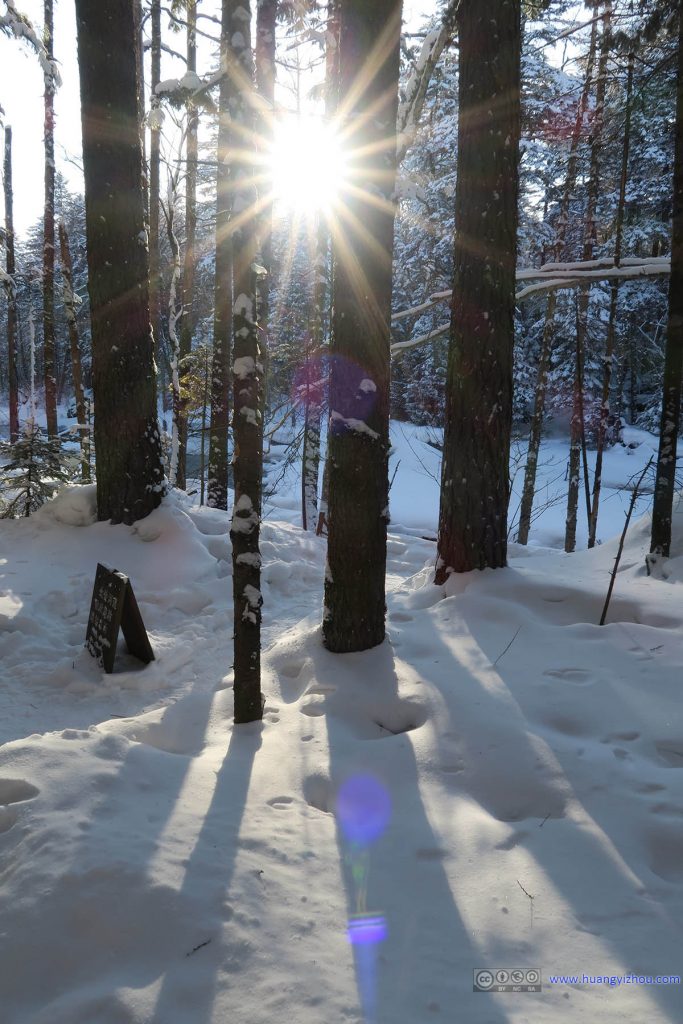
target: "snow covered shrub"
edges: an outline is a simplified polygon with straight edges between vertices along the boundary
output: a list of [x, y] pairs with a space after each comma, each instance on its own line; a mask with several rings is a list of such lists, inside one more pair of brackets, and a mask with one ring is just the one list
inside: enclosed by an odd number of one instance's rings
[[0, 459], [4, 463], [0, 468], [0, 518], [17, 518], [30, 515], [51, 498], [62, 483], [69, 482], [77, 472], [77, 457], [61, 448], [60, 439], [47, 437], [38, 425], [29, 420], [15, 443], [0, 442]]

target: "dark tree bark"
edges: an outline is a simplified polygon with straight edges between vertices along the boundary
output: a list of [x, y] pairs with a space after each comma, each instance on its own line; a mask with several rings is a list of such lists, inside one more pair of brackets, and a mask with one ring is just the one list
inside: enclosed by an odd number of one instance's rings
[[15, 258], [15, 242], [13, 222], [12, 148], [12, 127], [5, 127], [3, 176], [4, 192], [6, 247], [6, 273], [13, 280], [7, 287], [7, 337], [9, 401], [9, 419], [10, 441], [17, 441], [19, 430], [18, 407], [17, 351], [17, 311], [14, 278], [16, 269]]
[[[194, 305], [197, 211], [196, 192], [197, 188], [199, 112], [196, 104], [189, 100], [187, 111], [185, 200], [185, 221], [186, 237], [182, 285], [183, 309], [179, 340], [179, 372], [181, 391], [183, 386], [184, 368], [183, 360], [190, 354], [195, 327], [195, 312]], [[187, 0], [187, 71], [196, 73], [197, 63], [196, 29], [197, 19], [197, 0]], [[179, 488], [186, 488], [187, 411], [181, 400], [179, 422], [178, 459], [176, 481]]]
[[153, 340], [157, 353], [162, 350], [161, 321], [160, 248], [160, 142], [159, 101], [155, 90], [160, 81], [161, 35], [161, 9], [160, 0], [151, 0], [151, 98], [150, 105], [152, 113], [150, 128], [149, 210], [149, 295]]
[[461, 4], [458, 17], [460, 49], [459, 128], [455, 217], [454, 285], [449, 354], [436, 583], [443, 583], [451, 573], [507, 565], [507, 512], [509, 497], [509, 456], [512, 413], [512, 361], [513, 357], [520, 113], [520, 73], [521, 23], [520, 0], [490, 0], [485, 4]]
[[[49, 437], [56, 437], [58, 433], [55, 358], [54, 297], [55, 234], [54, 207], [55, 179], [54, 136], [54, 98], [55, 84], [52, 76], [45, 76], [44, 109], [44, 224], [43, 247], [43, 335], [44, 379], [47, 432]], [[53, 60], [53, 0], [44, 0], [44, 42], [48, 59]]]
[[263, 703], [260, 685], [260, 645], [261, 611], [259, 535], [260, 530], [263, 447], [263, 427], [261, 398], [263, 367], [257, 316], [256, 259], [258, 252], [259, 217], [255, 181], [255, 97], [250, 25], [251, 16], [249, 0], [226, 0], [230, 45], [228, 56], [228, 74], [234, 85], [230, 103], [231, 120], [238, 140], [232, 162], [234, 197], [233, 243], [234, 247], [234, 290], [233, 319], [234, 341], [233, 384], [234, 417], [233, 422], [234, 451], [233, 466], [235, 497], [231, 529], [233, 560], [234, 643], [234, 717], [236, 724], [262, 719]]
[[79, 433], [81, 451], [82, 479], [85, 483], [90, 481], [90, 447], [85, 398], [82, 380], [82, 371], [74, 289], [72, 263], [67, 232], [64, 223], [60, 221], [58, 230], [59, 234], [62, 269], [62, 281], [63, 301], [69, 335], [72, 373], [74, 387], [77, 421], [80, 426]]
[[149, 269], [142, 186], [142, 154], [138, 125], [138, 87], [136, 70], [134, 14], [132, 0], [77, 0], [78, 53], [81, 93], [87, 241], [92, 334], [92, 366], [98, 519], [130, 524], [146, 516], [159, 504], [163, 491], [163, 473], [156, 409], [156, 394], [149, 300]]
[[350, 185], [342, 195], [342, 207], [333, 228], [333, 249], [335, 256], [330, 395], [328, 561], [325, 584], [324, 643], [333, 652], [365, 650], [383, 642], [385, 631], [385, 584], [388, 493], [390, 330], [399, 60], [401, 2], [396, 0], [347, 0], [341, 7], [340, 38], [340, 95], [338, 116], [347, 145]]
[[678, 435], [680, 427], [683, 357], [683, 11], [679, 20], [679, 29], [673, 208], [673, 226], [669, 296], [669, 310], [663, 381], [662, 412], [652, 519], [651, 553], [665, 557], [670, 555], [673, 501], [674, 497]]
[[227, 511], [228, 477], [229, 375], [231, 352], [233, 281], [233, 259], [231, 225], [233, 195], [231, 177], [231, 104], [237, 87], [228, 72], [230, 57], [230, 32], [232, 0], [223, 0], [220, 55], [224, 74], [220, 84], [218, 126], [216, 200], [216, 234], [214, 312], [207, 496], [207, 505]]

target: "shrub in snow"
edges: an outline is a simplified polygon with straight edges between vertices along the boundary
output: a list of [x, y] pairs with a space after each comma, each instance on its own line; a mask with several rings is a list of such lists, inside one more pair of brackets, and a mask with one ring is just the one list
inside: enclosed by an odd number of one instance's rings
[[71, 480], [77, 471], [77, 457], [62, 450], [59, 439], [48, 438], [33, 421], [29, 420], [15, 443], [4, 442], [0, 443], [0, 458], [4, 463], [0, 469], [0, 518], [16, 518], [28, 516], [52, 497], [60, 485]]

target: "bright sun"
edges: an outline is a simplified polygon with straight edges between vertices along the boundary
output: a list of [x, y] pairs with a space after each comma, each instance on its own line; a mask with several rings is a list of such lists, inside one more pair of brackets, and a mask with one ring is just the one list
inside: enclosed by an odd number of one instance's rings
[[318, 119], [292, 116], [276, 124], [271, 167], [275, 205], [284, 212], [293, 211], [303, 214], [330, 209], [335, 203], [344, 180], [345, 163], [341, 144], [330, 127]]

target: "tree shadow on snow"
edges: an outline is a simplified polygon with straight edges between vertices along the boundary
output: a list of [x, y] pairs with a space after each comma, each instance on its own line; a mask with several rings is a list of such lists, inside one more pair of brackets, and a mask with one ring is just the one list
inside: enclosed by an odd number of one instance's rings
[[456, 1014], [470, 1024], [504, 1024], [510, 1018], [489, 993], [473, 993], [473, 970], [487, 965], [458, 909], [457, 881], [447, 876], [443, 861], [448, 855], [433, 829], [422, 800], [413, 745], [405, 732], [421, 725], [419, 706], [399, 698], [396, 667], [392, 647], [386, 642], [373, 650], [359, 654], [332, 655], [317, 643], [308, 647], [318, 694], [324, 692], [329, 751], [329, 795], [324, 809], [335, 812], [338, 848], [347, 898], [348, 922], [338, 922], [352, 943], [359, 1000], [364, 1024], [413, 1024]]

